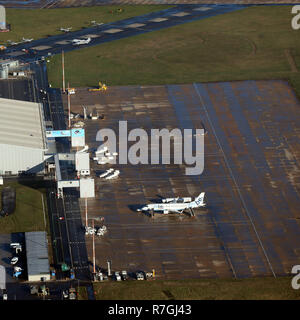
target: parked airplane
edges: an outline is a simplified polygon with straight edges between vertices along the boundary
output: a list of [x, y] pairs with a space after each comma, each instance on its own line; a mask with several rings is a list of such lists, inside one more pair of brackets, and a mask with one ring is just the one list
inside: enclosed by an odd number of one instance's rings
[[110, 180], [119, 176], [120, 172], [119, 170], [115, 170], [112, 174], [105, 177], [106, 180]]
[[11, 40], [7, 40], [7, 43], [10, 45], [17, 45], [18, 43], [19, 42], [15, 42]]
[[31, 38], [24, 38], [23, 36], [22, 41], [25, 42], [30, 42], [34, 40], [33, 38], [29, 39]]
[[95, 26], [99, 26], [105, 24], [103, 23], [98, 23], [95, 21], [91, 21], [91, 24]]
[[194, 215], [193, 210], [193, 209], [201, 207], [205, 207], [206, 205], [204, 201], [205, 192], [203, 192], [197, 197], [196, 197], [194, 201], [190, 202], [177, 203], [177, 202], [153, 204], [149, 204], [145, 206], [140, 209], [137, 209], [137, 211], [146, 211], [153, 212], [157, 211], [162, 212], [167, 215], [169, 212], [182, 213], [186, 210], [190, 211], [191, 215]]
[[71, 32], [69, 31], [73, 28], [71, 27], [65, 28], [61, 27], [60, 30], [60, 31], [67, 32]]
[[90, 36], [89, 38], [85, 39], [73, 39], [72, 42], [73, 45], [79, 45], [88, 44], [91, 40]]
[[108, 151], [108, 147], [106, 146], [104, 146], [104, 147], [100, 149], [100, 148], [95, 151], [96, 156], [99, 154], [103, 153], [107, 151]]
[[103, 178], [107, 176], [113, 172], [114, 170], [115, 169], [111, 168], [107, 170], [103, 173], [98, 176], [101, 178]]

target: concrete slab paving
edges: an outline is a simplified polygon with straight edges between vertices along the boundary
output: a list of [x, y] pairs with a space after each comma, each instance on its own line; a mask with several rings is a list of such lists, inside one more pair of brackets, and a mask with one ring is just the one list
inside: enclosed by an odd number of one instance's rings
[[184, 12], [177, 12], [179, 13], [172, 14], [172, 16], [181, 17], [185, 16], [190, 15], [190, 13]]
[[110, 34], [114, 33], [117, 33], [123, 31], [122, 29], [110, 29], [102, 31], [104, 33], [112, 33]]
[[41, 45], [40, 46], [32, 47], [32, 49], [40, 51], [41, 50], [46, 50], [51, 48], [51, 46]]
[[161, 22], [169, 20], [166, 18], [156, 18], [148, 21], [155, 22]]
[[61, 41], [54, 42], [57, 44], [62, 45], [68, 44], [71, 42], [67, 40], [63, 40]]
[[[106, 267], [106, 261], [110, 258], [114, 270], [156, 270], [157, 277], [166, 279], [198, 277], [233, 277], [240, 278], [260, 276], [287, 275], [300, 258], [299, 242], [300, 226], [299, 220], [300, 156], [299, 142], [300, 104], [291, 88], [285, 81], [243, 81], [239, 82], [186, 85], [111, 87], [104, 93], [93, 93], [81, 88], [72, 99], [72, 112], [82, 113], [82, 103], [104, 114], [104, 120], [85, 120], [86, 142], [92, 150], [101, 144], [95, 140], [100, 128], [109, 128], [118, 133], [118, 120], [128, 120], [128, 129], [143, 128], [149, 133], [152, 128], [166, 128], [193, 129], [205, 127], [208, 133], [205, 137], [205, 168], [201, 176], [189, 176], [185, 174], [186, 165], [178, 165], [172, 164], [142, 165], [99, 165], [91, 159], [92, 173], [96, 180], [96, 199], [88, 199], [88, 218], [103, 218], [109, 232], [104, 236], [96, 239], [96, 261], [98, 266]], [[207, 209], [195, 210], [195, 217], [184, 215], [157, 215], [153, 218], [134, 210], [135, 206], [158, 201], [162, 197], [187, 196], [195, 197], [202, 191], [206, 192]], [[99, 178], [99, 174], [111, 167], [121, 171], [118, 179], [109, 181]], [[87, 237], [87, 248], [91, 258], [91, 238]], [[82, 220], [85, 212], [84, 201], [80, 200]]]
[[137, 28], [145, 26], [145, 24], [139, 23], [132, 23], [134, 24], [130, 24], [125, 27], [132, 28]]
[[81, 36], [78, 38], [84, 38], [82, 39], [91, 38], [96, 38], [101, 36], [97, 34], [86, 34], [88, 35]]
[[192, 10], [197, 11], [207, 11], [213, 9], [209, 7], [197, 7], [199, 8], [195, 8]]

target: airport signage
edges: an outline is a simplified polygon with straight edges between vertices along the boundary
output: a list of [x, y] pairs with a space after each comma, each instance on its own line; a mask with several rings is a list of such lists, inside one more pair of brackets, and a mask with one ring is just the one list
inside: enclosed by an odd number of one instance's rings
[[84, 129], [74, 129], [70, 130], [58, 130], [46, 131], [46, 137], [52, 138], [67, 137], [83, 137], [85, 136], [85, 132]]
[[85, 136], [85, 132], [84, 129], [72, 129], [71, 132], [71, 136], [74, 137], [83, 137]]
[[52, 131], [46, 131], [46, 137], [53, 138], [66, 137], [70, 137], [71, 135], [71, 134], [70, 130], [54, 130]]

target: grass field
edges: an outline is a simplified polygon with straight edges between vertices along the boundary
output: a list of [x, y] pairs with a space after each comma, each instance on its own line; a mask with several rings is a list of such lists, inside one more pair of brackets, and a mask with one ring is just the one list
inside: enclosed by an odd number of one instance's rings
[[72, 27], [72, 31], [78, 30], [84, 27], [90, 27], [93, 20], [99, 23], [101, 22], [106, 23], [128, 18], [135, 16], [165, 9], [172, 6], [158, 5], [138, 6], [130, 5], [121, 7], [125, 10], [121, 13], [110, 13], [110, 11], [116, 10], [117, 6], [108, 6], [86, 7], [79, 8], [53, 9], [49, 10], [45, 9], [26, 10], [22, 9], [7, 9], [7, 23], [11, 25], [11, 31], [9, 32], [0, 34], [0, 43], [4, 44], [8, 39], [14, 41], [19, 41], [23, 38], [21, 37], [38, 39], [46, 37], [48, 35], [62, 34], [63, 32], [59, 31], [59, 27]]
[[198, 279], [171, 281], [163, 281], [159, 280], [151, 281], [140, 281], [112, 282], [94, 283], [94, 289], [97, 299], [102, 300], [195, 300], [280, 300], [300, 300], [300, 292], [291, 288], [291, 277], [275, 278], [259, 278], [238, 280], [230, 279]]
[[[15, 212], [11, 215], [1, 218], [0, 219], [0, 233], [13, 233], [17, 232], [38, 231], [42, 231], [46, 230], [44, 222], [44, 218], [42, 200], [42, 194], [39, 190], [33, 189], [23, 185], [16, 182], [5, 182], [5, 186], [10, 186], [16, 189], [16, 208]], [[44, 195], [44, 203], [46, 207], [46, 199]], [[1, 185], [0, 190], [0, 194], [3, 187]], [[46, 220], [47, 218], [47, 211], [46, 214]], [[0, 202], [0, 208], [1, 206], [1, 200]]]
[[[291, 28], [291, 6], [267, 6], [265, 7], [254, 7], [158, 31], [71, 52], [65, 55], [66, 78], [72, 86], [82, 87], [89, 86], [96, 86], [99, 80], [105, 82], [109, 85], [142, 85], [165, 84], [256, 79], [289, 79], [300, 95], [300, 76], [298, 70], [300, 66], [300, 31], [296, 31]], [[49, 80], [53, 87], [61, 87], [61, 70], [60, 56], [54, 56], [49, 64]]]

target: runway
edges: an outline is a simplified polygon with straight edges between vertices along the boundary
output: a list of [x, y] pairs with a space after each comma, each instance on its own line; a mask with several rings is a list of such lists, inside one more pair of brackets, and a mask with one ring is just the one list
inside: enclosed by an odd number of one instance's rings
[[[186, 23], [211, 17], [242, 9], [248, 6], [244, 5], [230, 4], [232, 5], [178, 5], [172, 8], [148, 14], [97, 26], [80, 30], [33, 41], [31, 42], [8, 47], [5, 52], [0, 54], [0, 58], [17, 58], [28, 62], [44, 58], [49, 55], [60, 54], [62, 51], [67, 52], [125, 38], [141, 34], [155, 31]], [[71, 41], [74, 39], [84, 39], [88, 37], [91, 37], [91, 43], [82, 45], [73, 45]], [[35, 56], [24, 53], [21, 49], [33, 49], [37, 52]]]

